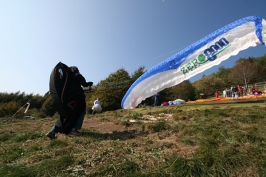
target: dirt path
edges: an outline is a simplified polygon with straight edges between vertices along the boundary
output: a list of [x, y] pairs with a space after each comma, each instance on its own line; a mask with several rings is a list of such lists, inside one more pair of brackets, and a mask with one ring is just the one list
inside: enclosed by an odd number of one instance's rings
[[83, 128], [87, 129], [87, 128], [98, 131], [98, 132], [105, 133], [112, 133], [114, 131], [122, 132], [123, 131], [128, 130], [124, 125], [120, 124], [115, 124], [114, 122], [114, 118], [108, 118], [109, 121], [103, 121], [99, 118], [98, 117], [94, 117], [92, 118], [88, 118], [90, 119], [85, 118], [83, 124]]

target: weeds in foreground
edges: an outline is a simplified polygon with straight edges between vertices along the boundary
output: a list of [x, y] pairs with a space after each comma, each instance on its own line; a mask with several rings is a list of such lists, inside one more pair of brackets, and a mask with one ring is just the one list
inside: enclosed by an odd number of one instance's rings
[[124, 131], [119, 130], [108, 133], [100, 132], [86, 128], [82, 128], [83, 136], [79, 137], [70, 137], [63, 135], [52, 141], [46, 138], [42, 127], [52, 124], [55, 120], [47, 119], [32, 121], [20, 120], [13, 122], [5, 122], [0, 124], [0, 176], [114, 176], [200, 176], [264, 176], [266, 172], [266, 108], [263, 103], [256, 106], [236, 106], [232, 107], [212, 106], [201, 109], [196, 106], [190, 109], [174, 108], [165, 109], [159, 108], [151, 108], [155, 111], [149, 115], [158, 115], [162, 113], [173, 114], [171, 119], [158, 121], [153, 123], [130, 124], [131, 130], [127, 129], [128, 118], [140, 121], [143, 113], [124, 111], [118, 111], [98, 116], [101, 124], [109, 124], [113, 121], [114, 126], [119, 121], [125, 127]]
[[143, 131], [158, 132], [162, 132], [160, 131], [166, 130], [170, 128], [170, 126], [167, 121], [163, 120], [160, 120], [155, 123], [151, 123], [143, 124], [142, 127]]

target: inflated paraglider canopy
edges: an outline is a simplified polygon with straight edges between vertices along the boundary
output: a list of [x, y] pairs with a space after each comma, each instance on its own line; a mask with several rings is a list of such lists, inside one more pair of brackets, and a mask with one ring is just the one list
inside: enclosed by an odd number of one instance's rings
[[260, 17], [256, 16], [250, 16], [234, 22], [212, 33], [188, 47], [149, 70], [137, 79], [131, 86], [122, 100], [121, 107], [125, 109], [135, 108], [143, 100], [166, 88], [174, 86], [216, 65], [218, 65], [223, 61], [228, 59], [231, 55], [236, 55], [241, 51], [250, 47], [254, 47], [260, 44], [265, 45], [266, 37], [266, 21]]

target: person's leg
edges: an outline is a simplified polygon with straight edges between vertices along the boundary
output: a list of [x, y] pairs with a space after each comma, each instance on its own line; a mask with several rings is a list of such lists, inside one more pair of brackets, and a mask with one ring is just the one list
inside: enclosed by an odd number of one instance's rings
[[83, 124], [84, 119], [86, 112], [86, 110], [84, 110], [80, 115], [75, 125], [72, 129], [69, 134], [72, 135], [76, 136], [80, 136], [82, 134], [77, 130], [80, 130]]
[[238, 93], [236, 92], [235, 96], [238, 101]]
[[158, 102], [158, 99], [156, 98], [155, 97], [154, 106], [157, 106]]
[[58, 133], [55, 128], [55, 124], [51, 129], [51, 130], [45, 135], [51, 139], [55, 139], [56, 137], [56, 133]]
[[58, 133], [55, 128], [55, 124], [51, 129], [50, 132]]
[[79, 130], [80, 130], [83, 124], [84, 119], [86, 112], [86, 110], [84, 110], [80, 115], [74, 127], [74, 129]]

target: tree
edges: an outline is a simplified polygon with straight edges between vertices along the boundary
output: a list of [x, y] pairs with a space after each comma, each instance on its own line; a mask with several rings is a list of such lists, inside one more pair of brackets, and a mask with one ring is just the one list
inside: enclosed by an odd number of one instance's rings
[[222, 91], [220, 90], [226, 87], [226, 84], [223, 79], [222, 79], [218, 77], [213, 74], [208, 76], [203, 77], [199, 80], [195, 82], [192, 84], [195, 88], [197, 92], [197, 94], [202, 93], [204, 93], [205, 96], [213, 96], [216, 91]]
[[256, 62], [259, 66], [260, 70], [258, 72], [260, 73], [257, 78], [256, 81], [259, 82], [266, 81], [266, 53], [264, 56], [256, 58], [255, 60], [254, 58], [254, 62]]
[[224, 66], [220, 66], [222, 67], [219, 67], [217, 72], [214, 74], [215, 76], [220, 78], [223, 79], [226, 85], [230, 85], [232, 84], [228, 78], [228, 76], [231, 70], [231, 68], [225, 68]]
[[254, 60], [256, 62], [260, 65], [264, 67], [266, 67], [266, 52], [265, 55], [257, 58]]
[[181, 83], [173, 87], [165, 89], [162, 93], [162, 98], [163, 96], [165, 100], [169, 100], [182, 99], [186, 101], [191, 100], [195, 100], [195, 89], [192, 85], [190, 81], [186, 80]]
[[229, 77], [230, 80], [237, 85], [245, 85], [245, 89], [247, 89], [249, 83], [254, 82], [255, 82], [256, 78], [259, 73], [258, 72], [260, 69], [258, 63], [254, 62], [254, 59], [252, 58], [246, 59], [242, 59], [242, 58], [237, 61], [235, 66], [232, 69], [228, 77]]
[[131, 77], [132, 83], [136, 81], [139, 77], [145, 73], [146, 71], [144, 66], [139, 67], [134, 73], [133, 73]]
[[[97, 90], [94, 94], [94, 97], [91, 97], [91, 99], [95, 99], [98, 97], [100, 100], [103, 110], [111, 110], [120, 109], [121, 107], [121, 102], [124, 95], [130, 86], [131, 84], [131, 79], [128, 73], [125, 69], [122, 68], [111, 74], [104, 80], [100, 81], [97, 85]], [[94, 100], [90, 100], [91, 103]]]
[[24, 101], [28, 100], [26, 101], [30, 100], [31, 108], [33, 108], [40, 109], [42, 106], [47, 97], [48, 96], [43, 96], [43, 97], [39, 95], [34, 95], [30, 98], [28, 98]]
[[[11, 102], [4, 103], [0, 103], [0, 117], [10, 116], [10, 117], [16, 113], [19, 109], [21, 105], [15, 101], [9, 101]], [[22, 111], [18, 112], [16, 115], [17, 117], [21, 117], [23, 113]]]
[[47, 116], [48, 114], [51, 118], [56, 112], [56, 111], [53, 106], [52, 101], [52, 99], [50, 95], [46, 97], [46, 99], [43, 104], [40, 110], [40, 117], [44, 117], [43, 118]]

